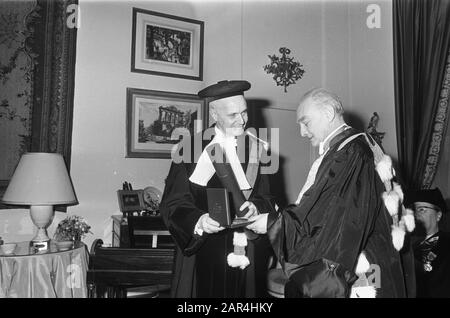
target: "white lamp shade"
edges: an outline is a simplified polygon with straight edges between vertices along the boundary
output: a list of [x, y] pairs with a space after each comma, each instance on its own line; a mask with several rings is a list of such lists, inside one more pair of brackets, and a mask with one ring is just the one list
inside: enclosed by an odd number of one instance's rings
[[55, 153], [25, 153], [21, 158], [2, 200], [5, 204], [26, 205], [51, 205], [76, 204], [77, 201], [71, 181], [62, 155]]

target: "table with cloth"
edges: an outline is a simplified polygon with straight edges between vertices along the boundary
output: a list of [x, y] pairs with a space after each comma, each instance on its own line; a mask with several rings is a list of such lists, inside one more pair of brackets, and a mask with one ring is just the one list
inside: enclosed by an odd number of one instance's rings
[[0, 250], [0, 298], [74, 298], [87, 297], [86, 275], [88, 267], [89, 253], [85, 245], [80, 242], [75, 243], [70, 249], [63, 251], [59, 250], [53, 241], [50, 241], [50, 247], [48, 251], [41, 251], [37, 252], [30, 246], [30, 242], [22, 242], [18, 243], [13, 253], [6, 255]]

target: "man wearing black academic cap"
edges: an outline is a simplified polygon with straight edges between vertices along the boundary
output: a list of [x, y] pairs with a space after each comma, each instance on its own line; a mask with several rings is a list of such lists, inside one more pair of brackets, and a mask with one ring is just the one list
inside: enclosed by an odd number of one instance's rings
[[[191, 157], [183, 153], [183, 161], [177, 162], [174, 158], [168, 175], [160, 209], [163, 218], [177, 245], [177, 250], [172, 287], [172, 297], [264, 297], [266, 277], [267, 262], [271, 249], [267, 239], [248, 231], [248, 238], [241, 229], [239, 236], [243, 236], [245, 255], [236, 258], [245, 262], [240, 263], [233, 259], [236, 246], [236, 230], [223, 227], [209, 215], [208, 207], [207, 188], [224, 188], [216, 172], [207, 149], [211, 146], [221, 146], [229, 161], [240, 191], [244, 194], [247, 201], [241, 206], [241, 211], [248, 207], [247, 217], [264, 213], [276, 214], [270, 193], [268, 176], [261, 173], [261, 165], [259, 161], [263, 149], [256, 138], [245, 138], [244, 130], [247, 123], [247, 107], [243, 92], [250, 88], [248, 81], [222, 81], [198, 92], [199, 97], [209, 99], [210, 114], [217, 124], [208, 129], [208, 134], [203, 131], [200, 139], [195, 135], [189, 140], [192, 146], [182, 148], [183, 152], [190, 151]], [[201, 154], [195, 154], [197, 140], [202, 140]], [[244, 139], [243, 156], [238, 145]], [[231, 218], [237, 214], [231, 203]], [[276, 220], [274, 215], [268, 220]], [[179, 147], [186, 144], [182, 142]]]
[[408, 195], [408, 200], [413, 206], [415, 213], [417, 228], [416, 232], [419, 233], [419, 239], [413, 245], [415, 259], [416, 277], [416, 293], [418, 298], [433, 298], [450, 297], [450, 234], [439, 230], [439, 223], [442, 218], [443, 213], [447, 213], [447, 206], [440, 191], [437, 187], [436, 189], [412, 191]]

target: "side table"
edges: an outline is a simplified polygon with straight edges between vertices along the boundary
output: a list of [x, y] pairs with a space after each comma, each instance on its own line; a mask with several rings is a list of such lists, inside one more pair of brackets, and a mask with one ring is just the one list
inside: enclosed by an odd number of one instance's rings
[[0, 249], [0, 298], [10, 297], [15, 298], [72, 298], [87, 297], [86, 277], [88, 268], [89, 253], [85, 245], [81, 242], [77, 243], [71, 248], [65, 251], [59, 251], [53, 241], [50, 241], [50, 250], [43, 252], [36, 252], [30, 246], [29, 242], [19, 242], [12, 254], [4, 255]]

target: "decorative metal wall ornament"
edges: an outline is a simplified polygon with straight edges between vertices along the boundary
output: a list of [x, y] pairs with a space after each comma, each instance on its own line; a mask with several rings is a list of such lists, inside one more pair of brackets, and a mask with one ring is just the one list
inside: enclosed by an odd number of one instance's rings
[[285, 47], [281, 47], [278, 51], [282, 54], [281, 58], [275, 55], [269, 56], [271, 63], [264, 66], [264, 70], [269, 74], [273, 74], [273, 78], [276, 82], [278, 86], [284, 86], [284, 92], [287, 93], [287, 85], [295, 84], [297, 80], [301, 79], [305, 71], [302, 69], [303, 65], [301, 65], [298, 61], [294, 61], [294, 57], [289, 57], [291, 50]]
[[366, 130], [367, 133], [369, 133], [382, 149], [383, 150], [384, 150], [382, 146], [382, 139], [384, 138], [385, 132], [378, 132], [377, 129], [378, 124], [379, 120], [379, 116], [377, 112], [374, 112], [372, 118], [371, 116], [370, 121], [367, 129]]

